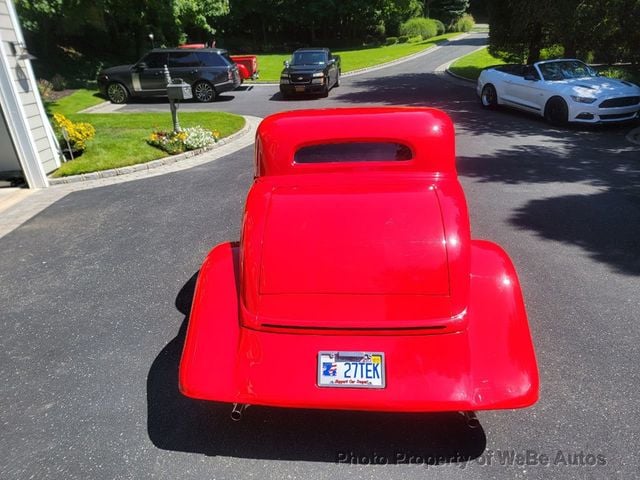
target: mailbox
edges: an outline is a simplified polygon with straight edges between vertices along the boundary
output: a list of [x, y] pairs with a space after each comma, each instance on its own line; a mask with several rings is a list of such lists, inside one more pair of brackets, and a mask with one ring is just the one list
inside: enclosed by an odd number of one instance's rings
[[185, 100], [193, 98], [192, 90], [190, 85], [186, 83], [181, 79], [172, 79], [171, 83], [167, 84], [167, 93], [169, 100]]

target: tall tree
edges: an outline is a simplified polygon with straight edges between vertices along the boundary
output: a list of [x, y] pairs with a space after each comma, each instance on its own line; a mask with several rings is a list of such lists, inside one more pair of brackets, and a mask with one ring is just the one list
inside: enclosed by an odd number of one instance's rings
[[424, 4], [428, 11], [424, 13], [429, 15], [429, 17], [437, 19], [441, 21], [446, 25], [450, 25], [463, 15], [467, 10], [469, 6], [469, 0], [433, 0]]

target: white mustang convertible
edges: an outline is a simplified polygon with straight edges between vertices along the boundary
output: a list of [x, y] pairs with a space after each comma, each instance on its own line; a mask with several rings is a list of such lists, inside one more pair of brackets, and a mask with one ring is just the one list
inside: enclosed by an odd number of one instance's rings
[[579, 60], [571, 59], [560, 59], [534, 63], [533, 65], [505, 65], [488, 68], [482, 71], [477, 81], [477, 92], [484, 107], [489, 109], [504, 105], [535, 113], [543, 117], [552, 124], [561, 125], [568, 122], [597, 123], [619, 122], [631, 120], [640, 115], [640, 87], [629, 82], [600, 76], [594, 69]]

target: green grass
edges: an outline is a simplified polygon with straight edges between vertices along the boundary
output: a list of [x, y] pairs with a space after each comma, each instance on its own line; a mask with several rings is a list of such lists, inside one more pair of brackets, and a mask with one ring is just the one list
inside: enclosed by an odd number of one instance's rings
[[[392, 61], [428, 49], [445, 40], [460, 35], [460, 33], [448, 33], [423, 41], [386, 46], [370, 47], [351, 49], [335, 50], [334, 53], [341, 56], [341, 64], [343, 73]], [[258, 55], [258, 64], [260, 72], [260, 82], [278, 82], [283, 68], [283, 62], [291, 58], [290, 52], [288, 53], [281, 53]]]
[[504, 64], [505, 61], [490, 54], [486, 48], [485, 48], [460, 58], [449, 67], [450, 71], [455, 74], [474, 81], [478, 78], [482, 69], [490, 66]]
[[[91, 90], [79, 90], [73, 94], [46, 105], [47, 110], [50, 114], [61, 113], [74, 122], [89, 122], [96, 128], [96, 135], [87, 145], [87, 149], [80, 157], [62, 164], [60, 168], [54, 172], [53, 177], [61, 177], [127, 166], [146, 162], [168, 156], [167, 153], [147, 144], [146, 140], [153, 130], [172, 130], [171, 116], [167, 107], [167, 113], [95, 114], [81, 114], [76, 112], [104, 101]], [[180, 121], [182, 127], [200, 126], [212, 130], [217, 129], [223, 138], [236, 132], [244, 126], [244, 118], [240, 116], [221, 112], [181, 112]]]

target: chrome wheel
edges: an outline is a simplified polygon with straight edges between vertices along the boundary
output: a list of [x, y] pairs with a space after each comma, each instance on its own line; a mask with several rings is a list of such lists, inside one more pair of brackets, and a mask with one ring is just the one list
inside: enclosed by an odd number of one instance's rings
[[125, 87], [121, 84], [117, 83], [113, 83], [108, 86], [107, 91], [107, 95], [110, 101], [115, 104], [122, 104], [126, 102], [129, 96], [129, 94]]
[[488, 84], [483, 87], [481, 94], [481, 103], [484, 108], [491, 109], [495, 108], [498, 104], [498, 100], [497, 93], [494, 86], [490, 84]]
[[195, 98], [198, 102], [211, 102], [215, 97], [215, 91], [211, 85], [207, 82], [199, 82], [194, 85], [193, 89], [193, 93]]

